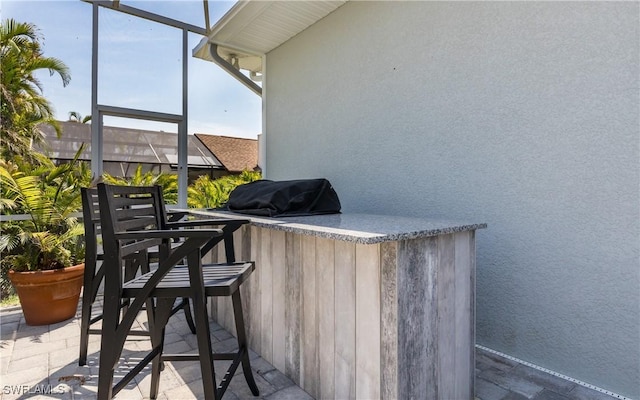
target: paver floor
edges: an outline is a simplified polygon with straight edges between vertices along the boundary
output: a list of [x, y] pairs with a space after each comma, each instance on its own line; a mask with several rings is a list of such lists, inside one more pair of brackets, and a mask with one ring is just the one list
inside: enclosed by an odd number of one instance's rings
[[[100, 336], [92, 335], [90, 339], [88, 364], [82, 367], [78, 366], [78, 353], [80, 326], [78, 317], [55, 325], [34, 327], [26, 325], [20, 308], [8, 309], [0, 309], [0, 399], [92, 399], [96, 397]], [[545, 400], [611, 400], [615, 398], [479, 349], [476, 354], [476, 396], [478, 400], [517, 400], [522, 399]], [[197, 362], [166, 362], [161, 377], [159, 399], [174, 400], [202, 399], [202, 382]], [[254, 352], [250, 352], [252, 367], [260, 392], [259, 399], [274, 400], [300, 400], [313, 399], [310, 395]], [[195, 336], [189, 330], [181, 312], [171, 319], [166, 331], [165, 348], [166, 353], [182, 353], [193, 352], [196, 348]], [[141, 357], [150, 346], [147, 337], [135, 337], [127, 342], [116, 376], [121, 376], [125, 373], [129, 362]], [[150, 370], [146, 369], [115, 398], [130, 400], [149, 398]], [[239, 368], [224, 396], [224, 400], [254, 399]], [[213, 321], [211, 325], [215, 351], [231, 351], [236, 345], [235, 338]], [[216, 371], [225, 371], [229, 361], [216, 361]], [[142, 329], [145, 323], [142, 317], [138, 327]]]

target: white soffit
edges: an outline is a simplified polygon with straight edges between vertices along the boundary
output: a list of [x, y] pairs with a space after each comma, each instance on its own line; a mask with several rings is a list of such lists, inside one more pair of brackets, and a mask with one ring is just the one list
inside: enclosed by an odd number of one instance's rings
[[214, 25], [208, 37], [203, 39], [193, 51], [194, 57], [213, 61], [209, 51], [209, 43], [214, 43], [218, 45], [218, 54], [240, 68], [256, 72], [261, 72], [261, 56], [274, 49], [315, 23], [345, 3], [347, 1], [330, 1], [322, 0], [300, 1], [255, 1], [239, 1]]

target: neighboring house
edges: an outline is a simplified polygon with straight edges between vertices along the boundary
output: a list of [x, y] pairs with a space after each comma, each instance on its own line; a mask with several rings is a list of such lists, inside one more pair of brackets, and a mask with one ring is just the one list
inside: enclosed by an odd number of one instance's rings
[[[103, 147], [104, 171], [115, 176], [130, 177], [141, 164], [144, 172], [149, 171], [171, 173], [175, 173], [177, 166], [177, 136], [173, 133], [105, 126]], [[188, 151], [189, 181], [193, 181], [201, 175], [216, 177], [237, 173], [236, 166], [228, 157], [238, 153], [248, 165], [257, 165], [255, 161], [251, 164], [250, 157], [251, 150], [257, 160], [257, 145], [252, 144], [250, 139], [225, 140], [216, 147], [216, 151], [225, 156], [225, 163], [229, 163], [233, 168], [228, 168], [211, 152], [207, 146], [191, 134], [188, 138]], [[41, 127], [46, 137], [46, 144], [43, 149], [49, 152], [51, 158], [60, 162], [70, 161], [83, 143], [87, 146], [81, 155], [80, 160], [90, 161], [91, 153], [91, 125], [67, 121], [61, 123], [63, 134], [58, 138], [53, 127], [46, 125]], [[198, 135], [209, 137], [217, 137], [210, 135]]]
[[238, 3], [211, 31], [194, 53], [207, 59], [209, 41], [236, 51], [237, 57], [262, 57], [266, 165], [262, 166], [268, 179], [328, 177], [340, 196], [344, 211], [457, 219], [488, 223], [488, 229], [477, 232], [477, 297], [476, 334], [478, 344], [627, 397], [640, 398], [640, 261], [639, 2], [345, 2], [247, 2]]
[[240, 173], [245, 170], [252, 171], [259, 170], [258, 163], [258, 140], [225, 136], [202, 134], [194, 134], [220, 162], [227, 172], [233, 174]]

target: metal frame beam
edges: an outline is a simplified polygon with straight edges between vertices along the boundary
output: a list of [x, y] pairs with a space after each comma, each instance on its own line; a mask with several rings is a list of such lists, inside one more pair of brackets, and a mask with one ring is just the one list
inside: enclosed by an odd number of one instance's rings
[[207, 28], [204, 28], [160, 15], [136, 8], [107, 0], [81, 0], [101, 7], [107, 8], [145, 19], [166, 25], [185, 30], [205, 36], [207, 35]]
[[[89, 0], [81, 0], [93, 5], [92, 46], [92, 106], [91, 147], [92, 160], [91, 169], [94, 181], [103, 174], [103, 120], [105, 115], [119, 117], [174, 123], [178, 124], [178, 206], [186, 209], [187, 203], [188, 169], [188, 64], [188, 33], [192, 32], [206, 36], [208, 30], [196, 26], [135, 8], [119, 4], [119, 1]], [[98, 7], [103, 7], [183, 30], [182, 31], [182, 115], [171, 114], [102, 105], [98, 105], [98, 31], [99, 11]]]
[[110, 116], [135, 119], [148, 120], [159, 122], [176, 123], [180, 123], [183, 119], [182, 115], [173, 114], [156, 112], [143, 110], [119, 107], [102, 105], [98, 105], [98, 110], [101, 115], [106, 115]]
[[91, 165], [92, 179], [95, 180], [102, 176], [103, 170], [103, 165], [102, 130], [101, 128], [102, 124], [99, 117], [98, 106], [98, 37], [99, 11], [98, 6], [95, 2], [92, 6], [92, 64], [91, 93], [91, 113], [93, 123], [91, 125]]
[[182, 47], [182, 69], [183, 73], [182, 80], [182, 114], [184, 118], [178, 125], [178, 206], [187, 208], [188, 167], [188, 122], [187, 118], [188, 112], [188, 31], [183, 28]]

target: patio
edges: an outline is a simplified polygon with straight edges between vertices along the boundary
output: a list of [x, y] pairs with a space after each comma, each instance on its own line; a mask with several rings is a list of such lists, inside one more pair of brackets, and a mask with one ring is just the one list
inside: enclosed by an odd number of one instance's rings
[[[97, 381], [100, 336], [94, 335], [90, 338], [88, 366], [77, 366], [80, 327], [78, 318], [54, 325], [44, 326], [26, 326], [19, 306], [1, 309], [0, 372], [2, 379], [2, 389], [0, 399], [90, 399], [95, 397]], [[476, 398], [482, 400], [516, 400], [520, 399], [553, 400], [583, 399], [590, 400], [610, 400], [616, 398], [537, 370], [481, 349], [476, 350]], [[159, 399], [200, 399], [202, 389], [200, 372], [196, 364], [167, 362], [161, 378]], [[303, 400], [312, 398], [292, 381], [255, 353], [251, 352], [252, 367], [261, 393], [260, 399], [288, 399]], [[174, 353], [189, 352], [195, 349], [195, 336], [190, 333], [181, 312], [171, 319], [166, 334], [166, 350]], [[147, 369], [138, 378], [118, 395], [115, 399], [148, 399], [149, 382]], [[215, 322], [211, 322], [216, 351], [227, 351], [235, 347], [235, 338]], [[135, 338], [127, 342], [123, 357], [125, 362], [117, 372], [125, 372], [127, 359], [135, 359], [141, 351], [148, 349], [148, 338]], [[224, 399], [254, 399], [243, 379], [233, 379]], [[222, 370], [223, 360], [216, 363], [216, 370]], [[142, 318], [138, 322], [141, 326], [145, 323]]]
[[[205, 28], [141, 12], [119, 2], [84, 0], [93, 6], [91, 126], [92, 173], [102, 173], [103, 117], [142, 118], [176, 125], [179, 133], [179, 205], [186, 205], [188, 115], [188, 68], [190, 55], [216, 63], [262, 97], [260, 164], [267, 179], [282, 180], [322, 175], [333, 181], [347, 210], [394, 215], [475, 218], [491, 223], [491, 229], [478, 236], [478, 252], [465, 260], [479, 271], [471, 286], [471, 318], [460, 319], [470, 328], [462, 346], [447, 325], [437, 331], [447, 344], [464, 348], [466, 359], [462, 375], [468, 379], [465, 396], [453, 396], [431, 381], [423, 387], [406, 383], [417, 395], [380, 396], [357, 393], [364, 398], [434, 398], [424, 390], [436, 390], [443, 399], [471, 398], [470, 389], [479, 398], [605, 398], [603, 392], [619, 399], [640, 398], [639, 341], [638, 242], [632, 233], [639, 231], [637, 178], [638, 138], [638, 37], [638, 2], [501, 2], [324, 2], [328, 8], [317, 10], [315, 2], [241, 2], [212, 25], [205, 0]], [[182, 107], [173, 107], [174, 115], [98, 103], [98, 85], [98, 15], [119, 11], [180, 29], [182, 36]], [[78, 370], [75, 359], [77, 321], [45, 328], [25, 327], [18, 311], [3, 309], [0, 373], [4, 386], [0, 397], [33, 397], [28, 388], [78, 389], [50, 396], [91, 397], [98, 341], [93, 343], [94, 366]], [[360, 317], [362, 337], [366, 337], [369, 322], [376, 326], [371, 345], [358, 339], [336, 348], [334, 338], [341, 337], [334, 307], [328, 306], [329, 324], [320, 325], [307, 309], [296, 308], [295, 323], [307, 316], [312, 339], [328, 338], [328, 345], [339, 350], [359, 348], [358, 362], [370, 350], [375, 379], [367, 387], [393, 386], [400, 363], [379, 357], [380, 350], [393, 351], [399, 329], [393, 330], [386, 346], [377, 344], [383, 323], [399, 325], [424, 320], [404, 318], [420, 306], [400, 310], [395, 319]], [[199, 398], [198, 371], [168, 363], [162, 396]], [[404, 378], [426, 371], [451, 376], [436, 357], [426, 356], [415, 346], [404, 346], [402, 355], [434, 365], [429, 368], [403, 368]], [[581, 381], [560, 380], [513, 361], [511, 355], [616, 392], [619, 396]], [[339, 358], [326, 357], [321, 365], [315, 352], [314, 373], [333, 382]], [[191, 347], [193, 340], [175, 320], [168, 343], [178, 349]], [[274, 368], [256, 370], [267, 386], [262, 395], [277, 397], [296, 386], [282, 387], [266, 377]], [[270, 352], [254, 344], [256, 364], [267, 360], [292, 376]], [[214, 327], [220, 348], [231, 344], [223, 316]], [[266, 314], [267, 324], [282, 330], [282, 295], [275, 315]], [[474, 347], [475, 340], [510, 354], [505, 359]], [[291, 378], [316, 398], [333, 397], [317, 394], [300, 375]], [[433, 344], [422, 325], [411, 333], [423, 343]], [[137, 357], [146, 342], [131, 341], [128, 357]], [[201, 44], [189, 54], [188, 35], [203, 35]], [[144, 396], [144, 382], [130, 388], [128, 394]], [[464, 365], [440, 351], [447, 367]], [[282, 255], [262, 248], [263, 259]], [[375, 282], [367, 288], [383, 288], [374, 295], [391, 293]], [[286, 336], [275, 334], [279, 351]], [[265, 284], [280, 283], [270, 272]], [[299, 352], [284, 360], [303, 361]], [[253, 332], [269, 332], [255, 323]], [[308, 296], [316, 307], [316, 290]], [[288, 35], [280, 36], [283, 27], [291, 28]], [[262, 81], [266, 92], [250, 78]], [[313, 10], [309, 19], [297, 18]]]

